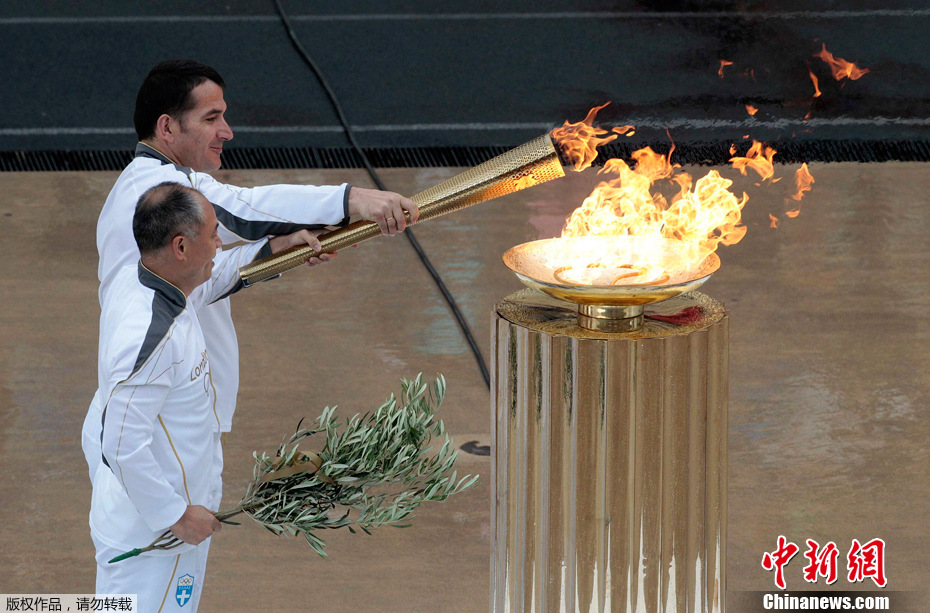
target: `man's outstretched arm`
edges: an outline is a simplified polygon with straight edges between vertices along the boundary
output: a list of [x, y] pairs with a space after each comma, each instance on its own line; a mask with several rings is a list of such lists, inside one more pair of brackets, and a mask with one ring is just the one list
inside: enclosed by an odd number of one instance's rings
[[268, 236], [291, 234], [302, 229], [315, 230], [327, 227], [347, 224], [351, 216], [376, 222], [384, 235], [395, 235], [406, 227], [404, 212], [408, 212], [413, 222], [419, 218], [418, 206], [411, 200], [397, 193], [356, 187], [345, 184], [334, 186], [291, 185], [285, 184], [244, 188], [220, 183], [208, 174], [189, 171], [186, 176], [192, 187], [201, 191], [214, 206], [221, 228], [221, 238], [225, 244], [242, 240], [255, 241]]

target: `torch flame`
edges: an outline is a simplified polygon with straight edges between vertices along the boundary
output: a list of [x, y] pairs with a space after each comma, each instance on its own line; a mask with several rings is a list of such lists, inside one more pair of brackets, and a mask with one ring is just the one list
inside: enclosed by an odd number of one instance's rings
[[627, 126], [617, 127], [610, 131], [602, 128], [593, 127], [593, 122], [598, 112], [611, 103], [609, 101], [603, 105], [592, 108], [581, 122], [571, 123], [566, 120], [563, 126], [552, 130], [549, 135], [559, 147], [565, 158], [572, 164], [575, 171], [581, 171], [591, 166], [597, 155], [597, 147], [604, 145], [611, 142], [623, 134], [633, 130], [633, 126]]
[[745, 107], [747, 111], [750, 116], [754, 116], [758, 112], [758, 108], [750, 104], [746, 104]]
[[754, 170], [761, 176], [762, 180], [771, 179], [774, 175], [774, 167], [773, 158], [777, 151], [770, 147], [766, 146], [762, 143], [754, 140], [752, 145], [747, 153], [746, 157], [733, 157], [730, 160], [734, 168], [739, 170], [742, 175], [747, 176], [746, 167], [750, 168]]
[[832, 72], [833, 77], [838, 81], [848, 78], [852, 80], [857, 80], [869, 72], [869, 68], [860, 68], [855, 64], [840, 58], [836, 58], [826, 48], [824, 43], [821, 51], [813, 56], [818, 57], [828, 64]]

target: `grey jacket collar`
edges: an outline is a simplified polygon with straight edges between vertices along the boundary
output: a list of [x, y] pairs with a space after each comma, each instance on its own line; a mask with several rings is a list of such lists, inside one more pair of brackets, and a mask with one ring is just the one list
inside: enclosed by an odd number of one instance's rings
[[156, 159], [160, 161], [164, 164], [178, 165], [176, 163], [160, 152], [156, 149], [142, 142], [138, 142], [134, 153], [134, 157], [146, 157]]
[[166, 280], [162, 278], [144, 266], [140, 258], [138, 265], [138, 279], [143, 286], [153, 289], [156, 293], [160, 294], [170, 303], [182, 311], [186, 306], [187, 298], [181, 290]]
[[190, 176], [193, 171], [191, 168], [179, 165], [158, 150], [140, 141], [136, 146], [134, 158], [142, 157], [155, 159], [166, 165], [172, 165], [180, 171]]

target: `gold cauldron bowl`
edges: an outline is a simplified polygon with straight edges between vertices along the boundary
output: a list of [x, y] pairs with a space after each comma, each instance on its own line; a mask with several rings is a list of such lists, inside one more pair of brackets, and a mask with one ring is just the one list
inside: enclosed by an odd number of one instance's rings
[[[645, 305], [666, 300], [696, 289], [705, 283], [720, 266], [719, 256], [711, 252], [695, 263], [687, 245], [678, 240], [633, 236], [586, 236], [584, 237], [544, 239], [515, 246], [503, 254], [503, 261], [525, 285], [554, 297], [577, 305], [579, 325], [588, 329], [606, 331], [636, 330], [641, 324]], [[629, 271], [641, 268], [641, 263], [648, 263], [649, 269], [665, 271], [660, 276], [641, 282]], [[572, 269], [584, 269], [586, 280], [572, 280], [568, 277]], [[590, 264], [593, 258], [598, 262], [608, 261], [612, 264]]]

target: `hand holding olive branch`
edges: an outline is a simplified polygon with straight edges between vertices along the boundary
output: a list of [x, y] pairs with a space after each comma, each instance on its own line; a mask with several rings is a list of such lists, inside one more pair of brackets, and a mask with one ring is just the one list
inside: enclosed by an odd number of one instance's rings
[[[215, 514], [220, 522], [236, 524], [229, 519], [243, 512], [274, 534], [302, 535], [321, 557], [325, 557], [325, 543], [316, 531], [346, 527], [354, 534], [356, 526], [366, 533], [379, 526], [407, 527], [415, 509], [425, 501], [442, 501], [475, 485], [478, 475], [467, 475], [459, 479], [454, 468], [457, 451], [441, 420], [435, 420], [435, 412], [445, 396], [445, 381], [441, 374], [429, 387], [419, 374], [413, 381], [403, 380], [399, 402], [393, 395], [376, 411], [354, 416], [346, 421], [343, 431], [339, 431], [340, 421], [334, 417], [335, 407], [326, 407], [312, 428], [301, 429], [302, 419], [294, 433], [280, 445], [274, 457], [252, 453], [256, 461], [252, 479], [242, 500], [233, 508]], [[318, 434], [325, 434], [325, 444], [318, 454], [308, 454], [298, 449], [301, 441]], [[150, 549], [176, 546], [168, 531], [147, 548], [134, 550], [116, 558], [112, 562]], [[433, 437], [443, 437], [443, 444], [436, 455], [428, 455]]]

